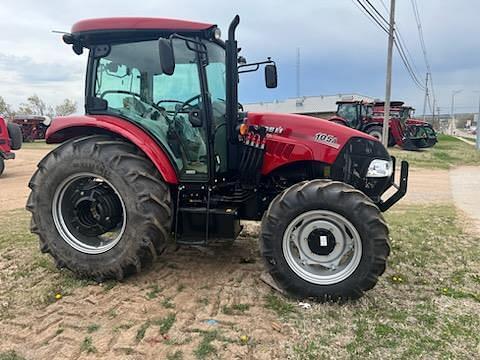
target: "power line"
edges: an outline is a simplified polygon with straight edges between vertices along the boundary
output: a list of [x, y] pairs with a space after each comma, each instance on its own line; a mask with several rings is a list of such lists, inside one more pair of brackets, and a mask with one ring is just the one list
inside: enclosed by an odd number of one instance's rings
[[[368, 9], [366, 5], [359, 0], [353, 1], [354, 3], [362, 12], [365, 15], [372, 21], [382, 30], [388, 34], [388, 30], [385, 25], [380, 21], [383, 21], [389, 27], [389, 23], [378, 10], [369, 0], [365, 0], [370, 8], [377, 14], [376, 16]], [[399, 53], [401, 60], [405, 67], [409, 75], [417, 87], [424, 91], [425, 88], [419, 79], [409, 61], [403, 44], [401, 42], [399, 35], [399, 40], [394, 40], [395, 47], [396, 47]], [[397, 30], [394, 32], [398, 34]]]
[[[362, 12], [372, 20], [385, 32], [388, 34], [388, 30], [387, 27], [382, 24], [366, 7], [360, 0], [352, 0], [355, 4], [359, 4], [363, 10]], [[366, 11], [366, 15], [365, 13]]]
[[432, 73], [427, 53], [426, 46], [423, 34], [423, 29], [417, 3], [416, 0], [411, 0], [412, 9], [414, 14], [414, 16], [417, 26], [419, 37], [420, 43], [422, 50], [425, 63], [427, 70], [430, 76], [430, 81], [433, 99], [436, 99], [433, 83], [432, 77]]
[[405, 55], [405, 50], [401, 42], [395, 39], [395, 45], [404, 64], [406, 68], [412, 79], [419, 88], [424, 91], [425, 87], [419, 79], [408, 60], [406, 53]]
[[[414, 70], [414, 73], [418, 73], [419, 71], [415, 64], [414, 59], [410, 52], [402, 35], [400, 27], [398, 23], [396, 21], [395, 26], [395, 30], [398, 36], [398, 40], [401, 45], [404, 49], [406, 53], [406, 57], [412, 65], [412, 70]], [[380, 0], [381, 3], [386, 12], [388, 13], [389, 11], [384, 1], [385, 0]], [[381, 15], [383, 18], [385, 17]]]
[[388, 27], [389, 23], [389, 22], [377, 9], [369, 0], [365, 0], [368, 4], [380, 18], [380, 20], [381, 18]]

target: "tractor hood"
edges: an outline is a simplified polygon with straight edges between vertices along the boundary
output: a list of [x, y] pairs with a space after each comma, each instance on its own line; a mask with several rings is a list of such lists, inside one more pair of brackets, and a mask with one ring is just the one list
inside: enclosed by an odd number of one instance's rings
[[406, 120], [407, 125], [408, 124], [417, 125], [430, 125], [430, 124], [422, 120], [413, 118], [410, 118]]
[[[289, 162], [307, 160], [319, 161], [329, 164], [333, 164], [336, 160], [341, 150], [348, 141], [353, 138], [361, 138], [371, 142], [376, 142], [379, 146], [383, 148], [376, 138], [351, 128], [323, 119], [308, 116], [291, 114], [247, 112], [247, 123], [250, 125], [258, 125], [266, 127], [268, 132], [267, 145], [267, 152], [266, 156], [272, 156], [272, 162], [268, 161], [266, 163], [268, 168], [264, 168], [262, 172], [267, 173], [277, 167]], [[383, 153], [388, 155], [386, 149]]]

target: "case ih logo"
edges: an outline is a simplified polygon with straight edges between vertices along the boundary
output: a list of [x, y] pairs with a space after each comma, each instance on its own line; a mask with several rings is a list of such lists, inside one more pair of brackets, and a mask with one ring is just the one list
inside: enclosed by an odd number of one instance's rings
[[317, 133], [314, 138], [314, 141], [320, 143], [330, 146], [336, 149], [338, 149], [340, 146], [337, 141], [337, 139], [335, 136], [323, 133]]

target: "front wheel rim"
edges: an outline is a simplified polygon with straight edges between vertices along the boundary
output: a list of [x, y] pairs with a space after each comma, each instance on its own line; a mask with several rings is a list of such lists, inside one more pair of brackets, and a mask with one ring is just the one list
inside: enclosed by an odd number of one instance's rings
[[298, 216], [288, 225], [283, 237], [282, 247], [285, 260], [292, 271], [305, 281], [319, 285], [330, 285], [338, 283], [348, 278], [357, 268], [360, 262], [362, 254], [362, 242], [358, 232], [351, 222], [341, 215], [327, 210], [312, 210]]
[[74, 249], [86, 254], [100, 254], [110, 250], [119, 242], [123, 235], [126, 227], [126, 210], [124, 202], [118, 191], [111, 183], [101, 176], [86, 172], [72, 175], [64, 180], [57, 188], [53, 197], [52, 214], [55, 226], [62, 239]]
[[373, 131], [368, 134], [376, 138], [377, 140], [382, 141], [383, 134], [381, 134], [381, 133], [377, 131]]

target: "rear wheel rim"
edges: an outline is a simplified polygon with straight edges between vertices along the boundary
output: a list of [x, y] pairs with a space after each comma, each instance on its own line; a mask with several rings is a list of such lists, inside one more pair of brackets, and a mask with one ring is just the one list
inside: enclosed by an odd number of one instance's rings
[[90, 173], [78, 173], [67, 178], [57, 187], [53, 199], [52, 213], [55, 226], [62, 239], [73, 248], [83, 253], [90, 254], [100, 254], [110, 250], [119, 242], [123, 235], [126, 225], [126, 211], [124, 201], [115, 187], [103, 177]]
[[341, 215], [331, 211], [323, 210], [312, 210], [298, 216], [288, 225], [283, 237], [282, 247], [285, 259], [291, 270], [302, 279], [308, 282], [319, 285], [330, 285], [338, 283], [348, 278], [357, 268], [360, 262], [362, 254], [362, 242], [358, 232], [351, 222]]

